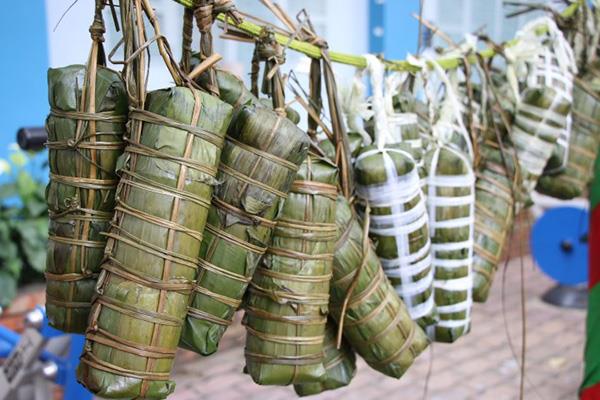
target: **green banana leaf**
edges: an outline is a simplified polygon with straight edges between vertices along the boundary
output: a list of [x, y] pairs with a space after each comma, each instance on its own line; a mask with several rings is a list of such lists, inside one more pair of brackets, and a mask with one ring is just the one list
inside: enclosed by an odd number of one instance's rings
[[568, 159], [565, 170], [559, 174], [549, 175], [542, 175], [535, 189], [540, 193], [560, 199], [567, 200], [583, 195], [588, 184], [593, 174], [593, 167], [600, 144], [600, 79], [591, 73], [575, 80], [573, 95], [573, 117], [572, 130], [570, 138]]
[[305, 158], [309, 147], [308, 136], [288, 120], [265, 108], [248, 105], [240, 107], [228, 130], [228, 136], [221, 158], [221, 164], [218, 180], [222, 183], [216, 188], [200, 253], [201, 267], [180, 344], [184, 348], [208, 355], [216, 351], [220, 339], [233, 318], [254, 272], [271, 239], [274, 223], [280, 214], [283, 201], [290, 189], [299, 166]]
[[[429, 116], [429, 110], [427, 104], [409, 93], [402, 93], [397, 95], [393, 99], [394, 108], [397, 112], [410, 113], [415, 113], [418, 118], [418, 124], [420, 136], [423, 137], [429, 136], [431, 132], [431, 124]], [[437, 120], [437, 117], [433, 118]]]
[[[243, 105], [254, 105], [258, 107], [273, 108], [272, 101], [265, 98], [259, 99], [247, 88], [242, 80], [233, 73], [220, 69], [216, 69], [217, 84], [219, 88], [219, 95], [222, 100], [231, 105], [236, 109]], [[285, 109], [287, 118], [295, 124], [299, 123], [301, 118], [299, 113], [289, 105]], [[208, 84], [209, 75], [208, 72], [200, 75], [196, 82], [201, 86]], [[192, 68], [198, 63], [197, 53], [192, 59]]]
[[[242, 80], [234, 74], [219, 68], [215, 69], [220, 99], [236, 108], [246, 104], [252, 104], [258, 106], [264, 106], [252, 93], [244, 84]], [[200, 75], [195, 81], [201, 86], [204, 87], [208, 84], [208, 80], [210, 76], [208, 72], [207, 72]], [[192, 69], [198, 62], [198, 56], [196, 53], [192, 58]]]
[[[411, 154], [415, 157], [416, 161], [422, 160], [424, 144], [423, 146], [422, 134], [424, 127], [419, 115], [411, 111], [412, 112], [404, 112], [388, 116], [389, 133], [391, 137], [387, 144], [396, 144], [403, 143], [409, 145], [411, 149]], [[374, 139], [374, 119], [372, 118], [365, 122], [365, 129], [370, 136]], [[414, 117], [414, 121], [410, 120]]]
[[511, 140], [514, 144], [521, 169], [524, 191], [529, 194], [535, 187], [547, 163], [554, 151], [557, 140], [563, 130], [567, 129], [567, 116], [571, 110], [571, 103], [559, 97], [558, 93], [551, 87], [544, 87], [540, 88], [525, 88], [521, 94], [521, 100], [516, 106], [516, 112], [511, 134]]
[[504, 154], [496, 141], [486, 141], [480, 145], [481, 162], [478, 167], [476, 183], [475, 200], [476, 201], [474, 239], [473, 264], [473, 300], [477, 302], [483, 302], [487, 300], [494, 276], [506, 246], [508, 237], [512, 229], [514, 218], [514, 195], [515, 186], [512, 179], [515, 173], [516, 160], [513, 151], [505, 142], [504, 146]]
[[[355, 158], [363, 144], [363, 138], [359, 133], [355, 132], [349, 132], [348, 137], [350, 152], [350, 156], [352, 159]], [[331, 140], [325, 139], [319, 142], [319, 147], [323, 152], [330, 160], [335, 161], [335, 147]]]
[[93, 302], [84, 350], [78, 370], [78, 380], [92, 392], [100, 397], [117, 399], [130, 398], [161, 399], [173, 392], [175, 384], [169, 379], [199, 262], [200, 246], [209, 208], [225, 133], [233, 112], [231, 106], [208, 94], [181, 86], [151, 92], [147, 95], [145, 111], [131, 111], [131, 136], [124, 155], [122, 176], [117, 193], [116, 213], [107, 236], [106, 256], [97, 285], [98, 295]]
[[354, 352], [344, 339], [339, 350], [337, 347], [337, 325], [332, 320], [328, 320], [326, 327], [325, 338], [323, 348], [324, 357], [323, 362], [326, 372], [325, 378], [320, 382], [293, 385], [295, 392], [300, 396], [308, 396], [318, 394], [328, 390], [334, 390], [348, 385], [353, 378], [356, 372], [356, 357]]
[[117, 180], [115, 170], [118, 157], [122, 154], [124, 146], [123, 139], [127, 114], [127, 98], [124, 85], [119, 73], [100, 66], [97, 71], [95, 96], [96, 112], [92, 115], [85, 115], [86, 107], [82, 109], [81, 98], [85, 95], [82, 90], [87, 77], [87, 67], [82, 65], [72, 65], [67, 67], [48, 70], [49, 101], [51, 110], [46, 122], [48, 137], [50, 180], [46, 190], [46, 197], [50, 216], [49, 239], [46, 262], [46, 310], [50, 325], [65, 332], [82, 333], [86, 330], [90, 305], [103, 256], [106, 239], [100, 233], [107, 230], [114, 211]]
[[[400, 378], [412, 364], [414, 360], [429, 344], [429, 340], [421, 328], [411, 318], [404, 304], [386, 277], [373, 247], [347, 199], [338, 195], [336, 214], [336, 222], [338, 229], [338, 236], [333, 265], [333, 278], [331, 282], [330, 314], [338, 324], [343, 320], [343, 334], [348, 343], [372, 368], [390, 377]], [[347, 297], [347, 309], [342, 308]]]
[[[298, 125], [301, 119], [301, 117], [299, 113], [293, 108], [291, 106], [287, 106], [286, 108], [285, 106], [286, 117], [295, 124]], [[267, 98], [261, 98], [259, 101], [264, 107], [269, 109], [273, 109], [273, 103], [271, 99]]]
[[433, 300], [433, 271], [431, 260], [428, 220], [418, 169], [414, 157], [406, 151], [407, 145], [390, 145], [380, 152], [373, 144], [361, 149], [355, 161], [355, 175], [357, 183], [357, 194], [360, 199], [370, 205], [370, 226], [369, 235], [375, 245], [375, 250], [387, 276], [407, 306], [412, 318], [416, 320], [422, 328], [426, 329], [436, 323], [436, 313]]
[[244, 306], [246, 312], [243, 321], [247, 331], [245, 352], [246, 366], [245, 370], [258, 385], [283, 385], [318, 382], [327, 377], [323, 361], [323, 342], [328, 311], [329, 295], [333, 256], [337, 233], [335, 222], [338, 172], [336, 167], [328, 161], [309, 155], [298, 172], [290, 193], [283, 206], [281, 216], [274, 231], [272, 243], [252, 279]]
[[463, 153], [456, 149], [446, 145], [431, 149], [425, 156], [425, 167], [428, 174], [426, 192], [431, 242], [432, 262], [435, 271], [434, 286], [435, 302], [440, 319], [435, 328], [434, 340], [444, 342], [452, 342], [470, 331], [470, 318], [472, 298], [472, 265], [475, 194], [475, 180], [471, 163]]

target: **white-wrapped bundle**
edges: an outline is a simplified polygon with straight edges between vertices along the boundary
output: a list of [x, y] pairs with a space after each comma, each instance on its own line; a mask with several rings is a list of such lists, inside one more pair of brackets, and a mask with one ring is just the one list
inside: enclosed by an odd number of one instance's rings
[[374, 56], [368, 56], [368, 63], [373, 85], [373, 103], [376, 144], [363, 148], [356, 158], [355, 165], [355, 175], [357, 182], [357, 195], [362, 201], [370, 206], [370, 225], [369, 234], [376, 244], [376, 252], [381, 261], [387, 276], [404, 301], [410, 314], [422, 327], [431, 329], [436, 320], [433, 293], [433, 271], [431, 262], [427, 212], [416, 162], [410, 152], [410, 147], [404, 144], [390, 144], [396, 140], [391, 137], [388, 116], [383, 105], [383, 66]]
[[440, 319], [436, 327], [434, 339], [438, 341], [451, 342], [469, 331], [472, 300], [472, 271], [474, 216], [475, 205], [474, 188], [475, 178], [470, 160], [460, 151], [449, 145], [443, 145], [429, 151], [425, 157], [425, 166], [428, 172], [426, 193], [429, 218], [429, 227], [431, 242], [432, 264], [435, 270], [434, 288], [435, 292], [435, 303]]
[[[461, 108], [456, 93], [457, 80], [448, 77], [439, 65], [434, 62], [435, 68], [444, 86], [445, 96], [438, 121], [434, 124], [432, 132], [435, 142], [434, 147], [425, 154], [424, 163], [427, 174], [426, 193], [431, 243], [432, 264], [435, 272], [434, 285], [435, 302], [439, 317], [433, 337], [435, 341], [452, 342], [470, 330], [472, 299], [472, 273], [475, 202], [475, 177], [472, 164], [472, 150], [471, 143], [460, 113]], [[462, 138], [457, 144], [457, 138]]]
[[393, 72], [385, 80], [385, 88], [384, 103], [387, 119], [387, 124], [389, 136], [389, 143], [404, 143], [410, 146], [412, 156], [418, 161], [422, 160], [423, 150], [423, 143], [420, 132], [418, 117], [416, 113], [410, 112], [399, 112], [394, 109], [394, 98], [401, 90], [408, 76], [408, 73], [403, 73]]
[[[523, 175], [523, 187], [528, 192], [533, 190], [544, 170], [550, 174], [558, 172], [563, 169], [567, 162], [569, 141], [571, 126], [571, 115], [573, 80], [576, 67], [572, 51], [562, 33], [551, 18], [544, 17], [530, 22], [517, 34], [518, 38], [538, 43], [534, 58], [529, 63], [529, 71], [524, 88], [517, 97], [515, 118], [511, 135], [517, 154]], [[540, 28], [545, 28], [548, 32], [542, 36], [538, 35]]]

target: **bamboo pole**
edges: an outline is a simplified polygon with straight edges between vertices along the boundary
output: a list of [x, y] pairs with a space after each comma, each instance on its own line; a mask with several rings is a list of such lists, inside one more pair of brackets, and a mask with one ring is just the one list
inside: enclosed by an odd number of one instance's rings
[[[275, 38], [277, 42], [293, 50], [304, 54], [312, 58], [321, 58], [322, 54], [320, 48], [312, 44], [297, 40], [292, 40], [286, 35], [275, 33]], [[334, 62], [354, 66], [358, 68], [366, 68], [367, 65], [365, 57], [343, 53], [329, 50], [329, 58]], [[225, 22], [229, 25], [238, 29], [251, 36], [259, 36], [264, 27], [245, 20], [238, 24], [230, 18], [226, 19], [225, 15], [221, 14], [217, 17], [220, 21]], [[385, 67], [390, 70], [400, 71], [417, 72], [420, 68], [404, 60], [384, 60]], [[463, 62], [463, 58], [442, 58], [437, 61], [442, 68], [447, 69], [454, 69], [460, 66]], [[572, 17], [585, 0], [581, 0], [571, 4], [562, 12], [561, 16], [565, 18]], [[489, 59], [496, 55], [496, 51], [491, 48], [487, 48], [478, 53], [484, 59]], [[173, 0], [176, 2], [190, 8], [194, 6], [194, 0]], [[474, 64], [478, 62], [478, 58], [475, 54], [466, 58], [470, 63]], [[505, 44], [506, 47], [513, 47], [518, 41], [518, 39], [512, 39]], [[547, 31], [544, 29], [540, 29], [539, 33], [542, 34]]]

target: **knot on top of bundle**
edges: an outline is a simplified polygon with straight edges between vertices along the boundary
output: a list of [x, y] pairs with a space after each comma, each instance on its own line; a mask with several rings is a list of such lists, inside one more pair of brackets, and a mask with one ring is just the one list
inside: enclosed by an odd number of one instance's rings
[[259, 61], [271, 61], [278, 65], [281, 65], [285, 63], [285, 55], [284, 48], [276, 41], [274, 31], [269, 28], [265, 28], [256, 43], [256, 55]]
[[94, 42], [104, 42], [104, 35], [106, 31], [104, 22], [102, 14], [104, 7], [104, 1], [100, 0], [97, 0], [96, 3], [94, 19], [89, 29], [90, 34], [91, 38]]
[[209, 32], [215, 19], [216, 19], [219, 14], [225, 14], [237, 24], [241, 23], [242, 19], [234, 4], [233, 0], [206, 0], [200, 2], [198, 7], [193, 10], [198, 27], [201, 32]]

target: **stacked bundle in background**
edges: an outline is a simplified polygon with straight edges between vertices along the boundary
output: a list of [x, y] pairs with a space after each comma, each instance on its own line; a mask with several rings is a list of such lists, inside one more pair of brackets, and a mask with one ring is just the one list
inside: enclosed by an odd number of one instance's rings
[[333, 278], [331, 284], [330, 314], [343, 328], [344, 337], [356, 352], [374, 369], [391, 377], [400, 378], [412, 364], [414, 360], [430, 343], [423, 331], [412, 319], [406, 307], [386, 277], [379, 260], [369, 240], [368, 234], [358, 221], [349, 202], [340, 195], [337, 200], [336, 219], [338, 235], [333, 266]]
[[78, 370], [78, 379], [93, 393], [106, 398], [164, 398], [174, 390], [174, 384], [169, 378], [199, 263], [200, 246], [209, 208], [226, 129], [232, 116], [232, 107], [207, 93], [184, 87], [176, 87], [148, 93], [144, 110], [135, 109], [130, 113], [131, 133], [125, 153], [126, 157], [118, 190], [116, 213], [109, 232], [105, 258], [97, 287], [98, 297], [93, 301], [84, 350]]
[[537, 192], [561, 199], [571, 199], [583, 195], [593, 175], [593, 168], [600, 144], [600, 80], [595, 73], [588, 73], [580, 78], [576, 78], [573, 91], [572, 122], [570, 140], [568, 148], [568, 157], [565, 169], [558, 174], [542, 176], [536, 187]]
[[181, 341], [182, 347], [207, 355], [216, 351], [220, 339], [231, 322], [257, 266], [270, 242], [273, 229], [281, 211], [282, 203], [287, 197], [299, 167], [306, 156], [309, 144], [308, 136], [287, 119], [265, 108], [248, 105], [238, 109], [229, 129], [220, 164], [218, 178], [220, 183], [215, 190], [200, 253], [200, 269]]
[[[571, 48], [553, 20], [544, 17], [528, 23], [518, 35], [527, 38], [526, 34], [535, 38], [530, 41], [538, 46], [534, 59], [530, 61], [529, 70], [524, 87], [519, 94], [516, 102], [514, 122], [512, 127], [511, 138], [517, 154], [523, 179], [523, 190], [530, 194], [535, 188], [542, 173], [549, 175], [562, 171], [567, 161], [569, 140], [571, 129], [571, 120], [573, 73], [576, 69]], [[546, 28], [548, 32], [540, 37], [536, 31], [541, 28]]]
[[515, 191], [519, 186], [516, 168], [517, 162], [513, 149], [506, 142], [502, 145], [496, 141], [488, 139], [479, 146], [480, 162], [477, 168], [475, 194], [475, 220], [473, 266], [473, 300], [479, 302], [483, 302], [487, 300], [496, 270], [506, 247], [508, 238], [511, 232], [514, 219]]
[[336, 236], [335, 219], [338, 175], [336, 167], [328, 161], [310, 155], [299, 170], [274, 231], [272, 243], [252, 279], [244, 307], [246, 311], [244, 321], [247, 332], [245, 352], [246, 370], [256, 383], [264, 385], [284, 385], [320, 382], [326, 375], [323, 359], [323, 347], [329, 300], [329, 287], [332, 274], [332, 265]]
[[118, 73], [100, 66], [95, 73], [82, 64], [48, 71], [49, 98], [51, 113], [46, 122], [48, 137], [50, 180], [46, 193], [50, 217], [48, 250], [46, 262], [46, 276], [47, 282], [46, 309], [50, 325], [65, 332], [84, 333], [86, 326], [97, 277], [103, 257], [106, 240], [100, 233], [107, 230], [114, 213], [115, 193], [118, 181], [115, 171], [117, 160], [124, 148], [123, 138], [127, 116], [127, 100], [124, 83]]

